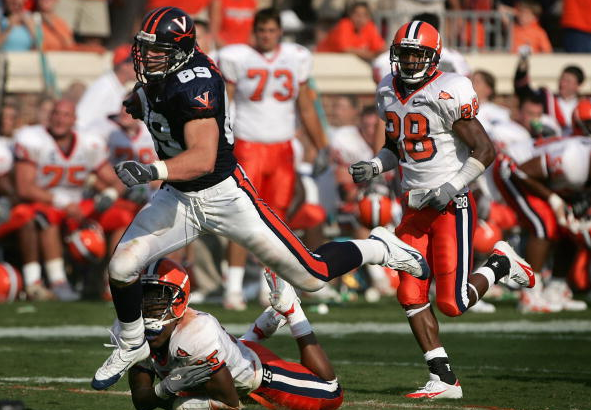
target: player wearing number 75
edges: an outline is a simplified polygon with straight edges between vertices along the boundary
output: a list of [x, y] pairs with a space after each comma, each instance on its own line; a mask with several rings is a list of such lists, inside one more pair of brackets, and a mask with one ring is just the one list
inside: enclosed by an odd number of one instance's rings
[[116, 347], [96, 373], [91, 385], [96, 389], [105, 389], [117, 382], [131, 366], [149, 355], [149, 346], [145, 339], [141, 308], [142, 290], [139, 276], [145, 266], [184, 246], [204, 233], [223, 235], [249, 250], [263, 263], [275, 270], [288, 282], [307, 291], [317, 291], [328, 281], [366, 263], [379, 264], [406, 271], [417, 277], [428, 277], [428, 267], [419, 253], [382, 228], [373, 229], [370, 239], [326, 243], [311, 253], [282, 221], [260, 198], [233, 155], [234, 137], [229, 123], [228, 104], [223, 80], [215, 64], [195, 46], [195, 31], [192, 19], [182, 10], [172, 7], [162, 7], [149, 12], [143, 20], [132, 50], [135, 69], [139, 81], [131, 98], [126, 101], [128, 111], [145, 122], [152, 136], [160, 160], [148, 165], [128, 160], [115, 166], [118, 176], [128, 187], [158, 179], [164, 182], [150, 203], [137, 214], [118, 244], [109, 263], [110, 286], [114, 305], [121, 328]]
[[[477, 118], [478, 101], [469, 79], [454, 73], [443, 73], [437, 69], [441, 50], [441, 38], [436, 29], [425, 21], [411, 21], [400, 28], [395, 35], [390, 52], [392, 74], [386, 76], [377, 87], [376, 100], [379, 113], [386, 124], [385, 145], [371, 162], [359, 162], [349, 168], [355, 182], [367, 181], [377, 174], [393, 169], [398, 165], [402, 170], [403, 207], [404, 215], [395, 232], [403, 241], [417, 249], [426, 256], [436, 283], [436, 302], [440, 311], [448, 316], [458, 316], [479, 301], [492, 284], [507, 276], [511, 277], [523, 286], [533, 287], [535, 280], [529, 265], [515, 253], [507, 243], [501, 241], [496, 244], [493, 253], [483, 266], [472, 272], [473, 254], [472, 241], [476, 220], [476, 207], [468, 185], [479, 177], [494, 159], [494, 147]], [[402, 273], [397, 295], [429, 367], [430, 376], [427, 385], [406, 397], [417, 398], [462, 398], [462, 390], [439, 338], [437, 321], [429, 302], [430, 281], [419, 281], [406, 273]]]

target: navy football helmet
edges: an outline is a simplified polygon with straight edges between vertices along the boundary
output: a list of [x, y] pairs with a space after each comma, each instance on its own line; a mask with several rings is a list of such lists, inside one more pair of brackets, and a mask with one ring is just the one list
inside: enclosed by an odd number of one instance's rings
[[173, 7], [161, 7], [148, 12], [142, 22], [140, 31], [136, 34], [132, 52], [134, 67], [138, 81], [144, 83], [162, 80], [169, 74], [178, 70], [193, 56], [196, 44], [194, 23], [192, 18], [179, 8]]

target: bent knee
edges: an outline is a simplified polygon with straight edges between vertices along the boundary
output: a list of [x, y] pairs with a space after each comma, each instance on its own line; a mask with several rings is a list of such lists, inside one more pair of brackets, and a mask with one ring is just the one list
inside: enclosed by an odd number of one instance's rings
[[141, 270], [143, 266], [140, 264], [138, 259], [134, 257], [130, 257], [124, 252], [115, 252], [112, 257], [109, 263], [108, 270], [109, 278], [114, 281], [123, 285], [131, 283], [138, 279]]
[[448, 301], [443, 301], [437, 300], [437, 304], [439, 311], [443, 313], [445, 315], [450, 317], [454, 317], [459, 316], [463, 314], [463, 311], [458, 307], [456, 303]]

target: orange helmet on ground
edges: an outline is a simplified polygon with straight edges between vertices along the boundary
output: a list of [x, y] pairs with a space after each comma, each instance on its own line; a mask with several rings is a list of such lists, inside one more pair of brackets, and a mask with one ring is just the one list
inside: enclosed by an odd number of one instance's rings
[[99, 262], [106, 254], [106, 240], [102, 228], [96, 223], [91, 223], [86, 226], [72, 232], [66, 239], [70, 253], [75, 260], [79, 262]]
[[392, 221], [392, 200], [387, 196], [376, 193], [371, 193], [364, 196], [359, 202], [359, 220], [364, 226], [370, 229], [379, 226], [384, 226]]
[[[430, 24], [419, 20], [415, 20], [403, 25], [396, 33], [390, 49], [390, 60], [392, 64], [396, 64], [396, 70], [403, 81], [410, 84], [418, 83], [432, 76], [437, 69], [442, 49], [441, 38], [437, 29]], [[392, 73], [395, 74], [394, 66], [392, 66]]]
[[184, 268], [172, 260], [165, 258], [161, 258], [152, 263], [146, 268], [141, 277], [141, 281], [143, 289], [143, 304], [142, 308], [145, 327], [148, 335], [150, 333], [154, 335], [160, 334], [163, 330], [165, 325], [183, 316], [188, 306], [190, 293], [190, 282], [188, 274]]
[[591, 136], [591, 99], [585, 98], [579, 101], [573, 112], [572, 117], [573, 131], [573, 135]]
[[496, 242], [502, 240], [502, 232], [500, 228], [495, 224], [491, 223], [481, 220], [479, 220], [475, 230], [474, 235], [473, 242], [475, 251], [483, 254], [487, 254], [492, 252]]
[[11, 302], [15, 300], [23, 287], [23, 281], [20, 272], [10, 264], [6, 262], [2, 262], [0, 265], [0, 303]]

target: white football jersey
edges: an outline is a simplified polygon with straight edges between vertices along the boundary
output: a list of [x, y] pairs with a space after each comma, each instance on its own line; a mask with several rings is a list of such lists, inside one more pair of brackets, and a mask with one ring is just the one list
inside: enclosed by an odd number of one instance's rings
[[232, 375], [236, 389], [241, 394], [246, 394], [258, 388], [262, 379], [262, 368], [260, 360], [256, 354], [239, 340], [228, 334], [215, 317], [207, 313], [188, 309], [185, 314], [174, 330], [171, 336], [166, 357], [158, 357], [154, 355], [138, 364], [143, 367], [154, 371], [162, 379], [168, 375], [171, 370], [180, 367], [208, 362], [212, 365], [213, 369], [225, 365]]
[[402, 191], [420, 188], [427, 189], [434, 189], [445, 183], [460, 170], [470, 153], [468, 146], [456, 136], [452, 129], [454, 122], [462, 118], [474, 118], [478, 111], [478, 103], [476, 94], [469, 79], [454, 73], [438, 72], [424, 86], [403, 97], [397, 88], [396, 82], [391, 75], [385, 76], [377, 88], [376, 99], [378, 113], [386, 123], [386, 132], [387, 144], [395, 148], [400, 156], [399, 164], [402, 169]]
[[530, 159], [534, 156], [534, 142], [528, 130], [518, 123], [514, 121], [508, 121], [497, 124], [490, 130], [489, 135], [498, 150], [512, 158], [518, 164], [522, 163]]
[[479, 113], [477, 114], [477, 118], [481, 123], [489, 135], [494, 128], [494, 127], [503, 123], [511, 121], [510, 116], [510, 110], [507, 108], [494, 103], [489, 101], [485, 101], [480, 104], [479, 109]]
[[13, 161], [12, 142], [10, 138], [0, 137], [0, 176], [5, 175], [11, 171], [13, 167]]
[[562, 138], [549, 143], [536, 146], [536, 154], [541, 157], [543, 169], [549, 181], [549, 187], [556, 192], [565, 193], [572, 193], [576, 191], [580, 191], [585, 185], [589, 177], [589, 172], [591, 152], [591, 138], [585, 137], [571, 137], [567, 138]]
[[98, 137], [74, 134], [74, 140], [73, 145], [69, 153], [64, 153], [59, 147], [54, 139], [42, 125], [22, 127], [15, 135], [15, 155], [18, 160], [29, 161], [35, 164], [37, 168], [35, 183], [40, 187], [60, 196], [69, 198], [71, 203], [79, 202], [82, 198], [83, 185], [90, 174], [101, 166], [108, 160], [106, 147]]
[[289, 43], [281, 43], [277, 50], [263, 55], [250, 46], [241, 44], [227, 46], [219, 51], [219, 67], [226, 81], [234, 83], [236, 87], [234, 96], [235, 108], [234, 133], [238, 139], [267, 143], [275, 143], [289, 140], [295, 136], [296, 122], [296, 100], [298, 96], [300, 85], [308, 80], [312, 67], [312, 57], [310, 52], [300, 45]]
[[157, 155], [155, 151], [154, 144], [150, 133], [144, 123], [142, 122], [138, 133], [133, 136], [129, 136], [120, 126], [115, 123], [108, 137], [108, 141], [109, 159], [111, 164], [115, 165], [123, 161], [134, 160], [146, 164], [150, 164], [157, 160]]

